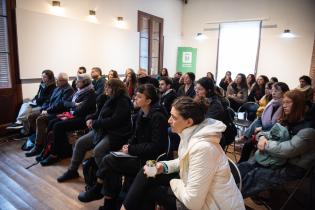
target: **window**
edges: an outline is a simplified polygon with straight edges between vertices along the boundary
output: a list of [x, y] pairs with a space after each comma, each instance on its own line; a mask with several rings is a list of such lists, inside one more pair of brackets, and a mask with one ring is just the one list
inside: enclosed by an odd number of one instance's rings
[[149, 75], [157, 75], [162, 67], [163, 63], [163, 19], [143, 12], [138, 11], [138, 31], [140, 34], [140, 48], [139, 63], [139, 67], [148, 70]]
[[220, 81], [225, 75], [225, 71], [231, 71], [232, 75], [232, 79], [235, 78], [238, 73], [243, 73], [247, 76], [249, 74], [256, 74], [257, 66], [257, 57], [259, 48], [261, 25], [261, 21], [250, 21], [246, 22], [242, 22], [224, 23], [220, 24], [218, 56], [217, 67], [217, 81]]
[[8, 26], [7, 15], [7, 9], [6, 0], [0, 0], [0, 88], [10, 88], [11, 86], [9, 70], [9, 55], [8, 36], [8, 29], [7, 24]]

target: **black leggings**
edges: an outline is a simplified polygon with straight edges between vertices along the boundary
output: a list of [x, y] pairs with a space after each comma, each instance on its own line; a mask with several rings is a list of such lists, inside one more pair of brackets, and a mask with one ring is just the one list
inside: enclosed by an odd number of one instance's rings
[[167, 210], [176, 210], [176, 198], [169, 186], [170, 179], [179, 178], [178, 173], [157, 175], [155, 178], [147, 178], [142, 168], [138, 173], [123, 203], [123, 204], [127, 210], [147, 210], [154, 209], [155, 204], [157, 203], [163, 206]]

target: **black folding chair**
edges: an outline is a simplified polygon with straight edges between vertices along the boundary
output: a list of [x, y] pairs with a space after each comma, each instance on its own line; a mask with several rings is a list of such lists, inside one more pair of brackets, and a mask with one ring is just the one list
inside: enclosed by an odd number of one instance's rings
[[[234, 122], [237, 127], [241, 129], [241, 133], [242, 132], [246, 129], [245, 128], [249, 127], [251, 123], [255, 120], [256, 116], [256, 112], [259, 107], [259, 106], [257, 103], [253, 102], [246, 102], [238, 109], [237, 113], [235, 113], [236, 118], [234, 118]], [[244, 113], [244, 118], [239, 118], [239, 113]]]

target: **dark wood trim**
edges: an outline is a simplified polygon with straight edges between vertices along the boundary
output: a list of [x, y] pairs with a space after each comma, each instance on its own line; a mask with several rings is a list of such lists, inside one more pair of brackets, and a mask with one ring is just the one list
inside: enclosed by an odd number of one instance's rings
[[5, 102], [5, 106], [11, 106], [2, 108], [8, 108], [5, 114], [1, 115], [2, 117], [5, 116], [0, 126], [0, 135], [3, 135], [8, 132], [4, 129], [7, 124], [9, 120], [14, 120], [15, 114], [18, 110], [19, 106], [22, 101], [22, 91], [20, 78], [18, 52], [17, 30], [16, 19], [16, 0], [6, 0], [7, 14], [8, 45], [9, 67], [9, 75], [11, 87], [9, 88], [1, 88], [1, 96], [10, 100]]
[[[142, 16], [146, 17], [150, 19], [154, 19], [159, 22], [163, 23], [164, 22], [163, 18], [161, 18], [157, 16], [152, 15], [148, 13], [146, 13], [142, 11], [138, 10], [138, 17], [140, 16]], [[140, 19], [138, 18], [138, 26], [137, 28], [139, 33], [140, 31]]]
[[[141, 17], [145, 17], [149, 19], [149, 40], [148, 47], [149, 45], [148, 59], [148, 63], [147, 70], [149, 75], [151, 75], [152, 61], [152, 39], [153, 29], [152, 24], [153, 20], [159, 23], [159, 55], [158, 68], [158, 72], [159, 74], [163, 66], [164, 46], [164, 37], [163, 33], [164, 27], [164, 19], [144, 12], [138, 10], [138, 22], [137, 31], [140, 32], [141, 21]], [[139, 55], [140, 55], [141, 50], [139, 47]], [[139, 39], [139, 45], [140, 47], [141, 42]], [[140, 65], [140, 57], [139, 59], [139, 67]]]
[[256, 55], [256, 59], [254, 73], [255, 77], [257, 76], [257, 72], [259, 59], [260, 46], [261, 40], [261, 33], [262, 25], [262, 21], [260, 21], [259, 33], [258, 42], [257, 50]]
[[[310, 72], [310, 76], [312, 79], [312, 83], [313, 91], [314, 89], [315, 90], [315, 39], [314, 38], [313, 46], [313, 50], [311, 60]], [[313, 95], [313, 101], [315, 101], [315, 91], [314, 92]]]
[[149, 20], [149, 38], [148, 42], [149, 40], [148, 47], [149, 45], [148, 56], [148, 67], [147, 71], [149, 75], [151, 75], [152, 61], [152, 41], [153, 27], [152, 27], [153, 25], [151, 17]]
[[220, 81], [221, 78], [218, 78], [218, 64], [219, 54], [220, 36], [221, 28], [221, 24], [219, 24], [218, 34], [217, 49], [216, 65], [216, 73], [215, 78], [216, 76], [216, 81]]
[[8, 37], [9, 41], [10, 63], [11, 69], [10, 67], [11, 73], [10, 77], [11, 75], [12, 88], [16, 88], [16, 85], [21, 84], [20, 77], [19, 67], [18, 50], [17, 32], [16, 17], [16, 0], [7, 0], [7, 4], [8, 28]]

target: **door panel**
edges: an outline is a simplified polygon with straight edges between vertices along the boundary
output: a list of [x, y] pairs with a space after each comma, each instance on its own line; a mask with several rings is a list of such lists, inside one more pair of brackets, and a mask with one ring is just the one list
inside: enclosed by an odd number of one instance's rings
[[5, 127], [10, 123], [15, 121], [17, 111], [21, 103], [22, 99], [21, 83], [19, 77], [19, 70], [17, 48], [16, 22], [15, 13], [15, 0], [0, 0], [1, 23], [0, 32], [0, 55], [1, 53], [0, 60], [0, 137], [6, 134]]

